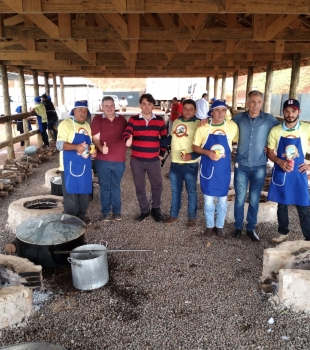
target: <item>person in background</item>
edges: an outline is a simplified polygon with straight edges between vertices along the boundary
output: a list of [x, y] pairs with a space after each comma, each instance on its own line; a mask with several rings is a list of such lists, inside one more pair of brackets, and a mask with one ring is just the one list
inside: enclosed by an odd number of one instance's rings
[[58, 116], [53, 103], [52, 102], [50, 96], [49, 97], [46, 93], [41, 96], [41, 101], [44, 106], [45, 106], [47, 115], [48, 125], [48, 130], [52, 132], [53, 136], [53, 138], [56, 142], [57, 138]]
[[141, 114], [131, 117], [128, 122], [123, 136], [127, 147], [132, 146], [132, 151], [130, 163], [137, 196], [141, 213], [135, 220], [141, 221], [150, 215], [150, 202], [146, 193], [146, 181], [145, 176], [147, 172], [151, 187], [152, 204], [151, 215], [155, 221], [160, 222], [164, 219], [160, 209], [162, 192], [163, 188], [162, 181], [160, 161], [162, 160], [165, 153], [165, 147], [160, 147], [160, 140], [167, 137], [167, 132], [165, 123], [162, 117], [157, 116], [152, 112], [155, 104], [155, 100], [152, 95], [147, 93], [142, 95], [139, 100], [141, 109]]
[[274, 162], [274, 166], [267, 199], [278, 203], [277, 214], [279, 235], [273, 238], [271, 242], [280, 243], [288, 239], [289, 227], [288, 205], [296, 205], [302, 232], [306, 240], [310, 240], [310, 232], [309, 193], [307, 171], [310, 171], [310, 164], [305, 164], [305, 158], [310, 138], [310, 125], [299, 121], [299, 116], [301, 112], [299, 100], [294, 99], [289, 99], [284, 102], [283, 109], [284, 122], [281, 124], [271, 129], [268, 137], [267, 154], [269, 159]]
[[127, 107], [128, 105], [128, 103], [127, 98], [126, 100], [124, 96], [122, 96], [121, 101], [120, 99], [119, 103], [121, 110], [121, 112], [126, 112]]
[[182, 97], [180, 102], [179, 105], [178, 109], [179, 115], [180, 116], [182, 116], [183, 107], [183, 103], [186, 98], [184, 97]]
[[207, 93], [203, 93], [202, 96], [202, 98], [197, 100], [196, 103], [196, 117], [201, 120], [202, 120], [207, 118], [207, 114], [209, 110], [208, 95]]
[[[238, 126], [232, 121], [225, 121], [226, 108], [226, 104], [223, 99], [214, 101], [208, 114], [212, 118], [206, 123], [197, 129], [192, 146], [194, 152], [201, 154], [200, 169], [200, 181], [201, 189], [204, 195], [204, 212], [206, 220], [206, 229], [203, 234], [209, 238], [214, 232], [220, 240], [227, 238], [224, 228], [225, 218], [227, 210], [227, 197], [231, 176], [231, 158], [232, 142], [238, 142]], [[216, 209], [216, 222], [214, 217]]]
[[252, 241], [259, 241], [260, 239], [255, 230], [257, 222], [257, 218], [259, 206], [260, 195], [265, 181], [267, 157], [265, 149], [266, 149], [268, 135], [271, 128], [279, 124], [276, 118], [272, 115], [268, 113], [264, 113], [261, 109], [263, 105], [263, 94], [259, 91], [255, 90], [248, 93], [246, 104], [249, 110], [233, 116], [233, 121], [239, 126], [239, 140], [236, 155], [234, 176], [235, 200], [234, 210], [235, 224], [234, 222], [235, 230], [233, 237], [241, 239], [244, 222], [244, 206], [247, 195], [248, 185], [249, 187], [249, 205], [246, 219], [247, 223], [246, 226], [247, 234]]
[[[16, 123], [17, 123], [16, 127], [17, 131], [21, 132], [19, 133], [22, 134], [24, 133], [23, 123], [23, 120], [17, 120]], [[18, 113], [22, 113], [22, 106], [18, 106], [17, 108], [16, 106], [15, 112]], [[28, 120], [28, 127], [29, 131], [32, 130], [31, 124], [29, 118]], [[20, 144], [20, 146], [24, 147], [24, 141], [21, 141]]]
[[30, 108], [31, 111], [35, 111], [40, 132], [43, 142], [44, 146], [47, 147], [49, 146], [49, 142], [47, 132], [47, 115], [45, 107], [41, 102], [41, 100], [40, 96], [38, 96], [34, 98], [35, 106], [32, 108]]
[[121, 207], [121, 182], [125, 169], [126, 146], [123, 139], [123, 134], [127, 125], [127, 121], [123, 116], [115, 114], [115, 106], [114, 99], [109, 96], [105, 96], [102, 100], [102, 109], [103, 113], [94, 117], [91, 124], [91, 128], [93, 137], [93, 141], [98, 151], [95, 161], [95, 167], [97, 172], [100, 189], [100, 194], [102, 217], [103, 222], [110, 220], [110, 212], [112, 208], [113, 218], [118, 221], [122, 220]]
[[182, 202], [182, 198], [183, 184], [185, 183], [188, 199], [188, 217], [187, 228], [196, 228], [197, 204], [198, 198], [196, 184], [197, 184], [198, 164], [198, 157], [201, 155], [192, 152], [192, 143], [197, 128], [200, 122], [195, 116], [196, 110], [196, 106], [195, 101], [188, 99], [183, 101], [183, 115], [173, 122], [172, 129], [172, 135], [167, 138], [171, 144], [171, 150], [172, 160], [170, 170], [170, 176], [172, 195], [172, 201], [170, 211], [170, 216], [163, 222], [167, 225], [170, 225], [177, 221]]
[[[61, 173], [64, 205], [64, 213], [70, 215], [77, 216], [87, 224], [92, 223], [86, 214], [89, 204], [89, 196], [92, 192], [92, 171], [91, 156], [89, 150], [89, 146], [91, 143], [91, 130], [90, 125], [86, 122], [86, 118], [90, 115], [87, 100], [82, 101], [76, 101], [74, 107], [71, 111], [71, 118], [63, 120], [59, 125], [58, 136], [56, 146], [60, 153], [60, 165], [59, 169]], [[93, 154], [94, 158], [96, 155], [96, 150]]]
[[180, 115], [179, 112], [179, 105], [178, 101], [176, 97], [175, 96], [172, 100], [171, 108], [170, 110], [169, 127], [169, 134], [171, 134], [171, 130], [173, 122], [177, 119], [178, 119]]

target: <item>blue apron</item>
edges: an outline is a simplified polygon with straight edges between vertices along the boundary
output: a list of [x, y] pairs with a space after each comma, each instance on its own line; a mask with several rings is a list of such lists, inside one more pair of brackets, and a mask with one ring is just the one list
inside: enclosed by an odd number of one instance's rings
[[[219, 158], [217, 161], [211, 160], [208, 156], [204, 155], [201, 156], [200, 167], [200, 183], [202, 192], [206, 195], [211, 196], [218, 197], [222, 197], [227, 196], [231, 177], [231, 164], [230, 155], [231, 153], [227, 137], [227, 131], [225, 135], [210, 134], [211, 125], [210, 124], [208, 137], [203, 149], [212, 150], [216, 152]], [[226, 121], [225, 124], [225, 131], [226, 129]]]
[[[67, 193], [76, 194], [88, 194], [92, 193], [92, 173], [91, 158], [89, 154], [87, 158], [85, 158], [81, 155], [78, 155], [76, 150], [63, 150], [64, 175], [65, 185]], [[90, 145], [91, 141], [90, 136], [83, 133], [75, 133], [74, 140], [73, 138], [72, 144], [79, 144], [85, 142]], [[76, 123], [72, 119], [73, 125], [75, 130]]]
[[277, 153], [277, 157], [283, 160], [290, 159], [294, 159], [295, 162], [293, 171], [289, 172], [284, 172], [280, 166], [275, 163], [274, 166], [268, 194], [268, 200], [287, 205], [292, 205], [309, 206], [309, 195], [307, 174], [299, 172], [298, 169], [299, 165], [304, 164], [304, 156], [300, 137], [296, 138], [288, 138], [282, 137], [282, 131], [278, 143]]

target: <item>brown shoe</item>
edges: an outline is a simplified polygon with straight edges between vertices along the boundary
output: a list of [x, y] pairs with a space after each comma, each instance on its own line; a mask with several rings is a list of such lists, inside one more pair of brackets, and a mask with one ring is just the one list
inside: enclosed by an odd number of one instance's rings
[[217, 238], [220, 239], [227, 239], [227, 237], [223, 229], [224, 228], [217, 228]]
[[212, 228], [206, 228], [204, 232], [203, 231], [203, 236], [210, 237], [213, 235], [214, 231], [214, 227]]
[[196, 226], [196, 219], [192, 219], [190, 218], [187, 223], [187, 227], [190, 228], [195, 228]]
[[169, 216], [168, 218], [164, 220], [164, 223], [168, 225], [175, 223], [177, 220], [177, 218]]

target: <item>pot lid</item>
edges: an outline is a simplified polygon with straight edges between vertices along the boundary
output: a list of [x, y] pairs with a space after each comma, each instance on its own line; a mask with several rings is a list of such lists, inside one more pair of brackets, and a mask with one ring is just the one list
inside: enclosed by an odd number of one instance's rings
[[74, 216], [63, 214], [50, 214], [27, 219], [18, 226], [16, 230], [16, 237], [26, 243], [41, 245], [59, 245], [76, 239], [85, 233], [86, 227], [84, 221]]

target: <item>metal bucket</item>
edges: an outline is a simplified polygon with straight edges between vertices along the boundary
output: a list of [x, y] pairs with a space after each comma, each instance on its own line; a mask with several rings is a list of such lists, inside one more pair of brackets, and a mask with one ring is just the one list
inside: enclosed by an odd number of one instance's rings
[[62, 184], [62, 180], [60, 176], [55, 176], [57, 177], [52, 177], [50, 181], [51, 185], [51, 194], [57, 196], [63, 196]]
[[[71, 265], [71, 269], [72, 275], [73, 285], [76, 289], [83, 290], [91, 290], [99, 288], [103, 286], [107, 283], [109, 279], [108, 266], [107, 253], [102, 251], [107, 249], [107, 241], [105, 245], [97, 244], [92, 244], [84, 245], [74, 249], [70, 254], [68, 260]], [[79, 254], [78, 250], [85, 251], [80, 253]], [[85, 252], [86, 250], [91, 252], [87, 253]]]

